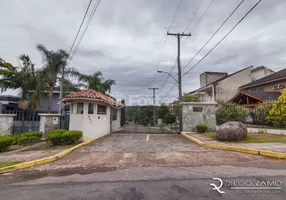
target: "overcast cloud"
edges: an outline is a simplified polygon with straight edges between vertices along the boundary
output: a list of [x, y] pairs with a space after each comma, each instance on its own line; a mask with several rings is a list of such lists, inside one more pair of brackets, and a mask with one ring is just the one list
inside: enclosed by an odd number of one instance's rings
[[[111, 93], [120, 92], [126, 96], [133, 95], [138, 95], [142, 97], [151, 96], [152, 92], [148, 87], [159, 87], [158, 95], [164, 97], [175, 81], [163, 74], [158, 74], [156, 70], [172, 71], [173, 76], [177, 75], [176, 67], [172, 70], [174, 64], [177, 47], [176, 38], [169, 35], [160, 65], [158, 66], [159, 60], [163, 49], [167, 31], [176, 10], [179, 0], [102, 0], [86, 34], [70, 66], [77, 68], [82, 73], [91, 74], [96, 71], [101, 71], [106, 79], [114, 79], [118, 83], [112, 89]], [[41, 43], [50, 49], [69, 49], [71, 45], [81, 21], [89, 0], [23, 0], [1, 1], [0, 17], [1, 21], [0, 38], [0, 57], [18, 66], [16, 57], [23, 53], [28, 54], [39, 69], [42, 65], [40, 55], [36, 49], [36, 44]], [[251, 13], [209, 56], [187, 75], [183, 79], [183, 92], [189, 92], [199, 87], [199, 74], [205, 71], [218, 71], [231, 73], [251, 65], [258, 66], [263, 65], [276, 71], [285, 68], [286, 58], [285, 54], [286, 50], [286, 0], [263, 0]], [[238, 4], [241, 0], [215, 0], [205, 16], [193, 31], [191, 37], [182, 39], [182, 50], [181, 61], [183, 67], [201, 47]], [[216, 36], [191, 64], [187, 67], [185, 71], [198, 61], [230, 29], [258, 0], [246, 0]], [[180, 8], [172, 26], [169, 32], [182, 32], [185, 28], [201, 0], [182, 0]], [[192, 29], [212, 0], [203, 0], [194, 18], [186, 32]], [[177, 98], [178, 94], [177, 87], [166, 96], [172, 98]], [[8, 94], [17, 94], [9, 90]]]

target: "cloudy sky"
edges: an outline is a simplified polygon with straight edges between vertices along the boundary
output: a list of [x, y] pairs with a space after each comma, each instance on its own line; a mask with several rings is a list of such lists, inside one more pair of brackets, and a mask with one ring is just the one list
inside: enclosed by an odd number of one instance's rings
[[[177, 86], [166, 96], [174, 81], [166, 75], [157, 73], [157, 69], [172, 72], [173, 76], [177, 76], [176, 59], [177, 44], [174, 36], [168, 36], [165, 47], [166, 33], [174, 16], [179, 0], [102, 0], [94, 17], [70, 65], [76, 68], [82, 73], [91, 74], [96, 71], [101, 71], [105, 79], [115, 79], [117, 84], [112, 89], [111, 93], [120, 92], [127, 97], [133, 95], [133, 99], [141, 97], [151, 97], [152, 91], [148, 89], [153, 86], [161, 89], [157, 91], [158, 97], [178, 98]], [[40, 43], [51, 49], [64, 49], [69, 50], [90, 0], [48, 0], [10, 0], [1, 2], [1, 8], [0, 17], [1, 21], [0, 38], [0, 57], [18, 66], [16, 57], [23, 53], [28, 54], [37, 67], [42, 67], [40, 54], [36, 49], [36, 44]], [[183, 78], [183, 92], [189, 92], [199, 87], [199, 74], [205, 71], [218, 71], [231, 73], [251, 65], [258, 66], [263, 65], [277, 71], [286, 67], [286, 44], [286, 0], [263, 0], [247, 17], [207, 58]], [[170, 28], [170, 32], [191, 32], [192, 36], [181, 38], [181, 58], [183, 68], [228, 16], [241, 0], [216, 0], [211, 4], [212, 0], [182, 0], [177, 14]], [[229, 31], [258, 0], [246, 0], [220, 31], [199, 55], [186, 67], [185, 71], [191, 67], [211, 49], [221, 37]], [[201, 21], [197, 24], [210, 3], [210, 8]], [[7, 94], [15, 94], [15, 91], [8, 91]], [[92, 7], [98, 0], [93, 0]], [[197, 14], [193, 14], [198, 7]]]

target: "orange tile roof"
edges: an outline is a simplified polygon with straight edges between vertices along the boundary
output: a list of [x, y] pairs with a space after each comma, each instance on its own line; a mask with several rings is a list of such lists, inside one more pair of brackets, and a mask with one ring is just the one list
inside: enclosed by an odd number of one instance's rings
[[102, 100], [107, 103], [110, 103], [116, 105], [120, 105], [122, 104], [118, 102], [111, 97], [108, 96], [98, 91], [91, 89], [87, 89], [89, 90], [83, 90], [76, 92], [71, 93], [63, 97], [61, 100], [65, 101], [67, 99], [71, 99], [75, 98], [78, 99], [82, 98], [86, 99], [95, 99]]

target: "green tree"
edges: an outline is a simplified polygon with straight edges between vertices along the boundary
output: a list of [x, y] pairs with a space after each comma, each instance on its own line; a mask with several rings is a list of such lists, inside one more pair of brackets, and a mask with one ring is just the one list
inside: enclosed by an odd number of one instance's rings
[[88, 89], [93, 89], [99, 91], [103, 93], [110, 92], [111, 90], [111, 86], [116, 84], [115, 80], [110, 79], [104, 80], [102, 77], [102, 73], [98, 71], [90, 75], [81, 74], [79, 77], [80, 86], [82, 86]]
[[158, 118], [163, 119], [165, 115], [169, 112], [169, 109], [167, 105], [163, 103], [163, 105], [162, 103], [158, 110]]
[[201, 95], [195, 94], [187, 94], [185, 93], [182, 98], [182, 102], [200, 102], [201, 101], [200, 96]]
[[219, 124], [221, 124], [229, 121], [233, 121], [246, 122], [246, 120], [250, 113], [248, 109], [240, 105], [228, 103], [226, 104], [220, 104], [216, 112], [216, 118]]
[[281, 96], [278, 99], [273, 105], [270, 111], [269, 110], [269, 115], [267, 116], [267, 120], [270, 120], [275, 126], [284, 127], [286, 126], [286, 122], [285, 117], [286, 119], [286, 89], [284, 89]]
[[171, 124], [171, 125], [176, 122], [176, 116], [172, 114], [169, 112], [164, 116], [164, 122], [167, 124]]
[[[65, 77], [73, 76], [75, 77], [79, 76], [79, 72], [76, 69], [68, 67], [70, 68], [66, 68], [67, 62], [67, 60], [69, 56], [67, 52], [65, 50], [59, 49], [55, 51], [51, 50], [48, 50], [43, 44], [39, 44], [37, 45], [37, 49], [42, 55], [42, 61], [44, 65], [44, 66], [41, 71], [47, 90], [48, 96], [48, 113], [50, 113], [51, 109], [53, 90], [59, 80], [64, 82], [61, 84], [64, 84]], [[61, 88], [61, 95], [59, 96], [62, 96], [63, 88]], [[60, 104], [59, 108], [60, 110], [61, 106]]]
[[[18, 67], [13, 67], [10, 63], [6, 63], [1, 65], [0, 74], [2, 78], [0, 81], [1, 86], [1, 90], [4, 91], [9, 88], [12, 89], [20, 89], [20, 94], [21, 98], [19, 103], [22, 105], [22, 108], [26, 109], [24, 105], [30, 105], [33, 111], [33, 118], [34, 120], [35, 110], [38, 106], [40, 104], [41, 94], [44, 85], [39, 71], [35, 70], [34, 65], [28, 55], [23, 54], [18, 57], [22, 63], [22, 66]], [[22, 112], [22, 127], [23, 129], [24, 116], [24, 112]], [[29, 101], [27, 100], [29, 96]]]

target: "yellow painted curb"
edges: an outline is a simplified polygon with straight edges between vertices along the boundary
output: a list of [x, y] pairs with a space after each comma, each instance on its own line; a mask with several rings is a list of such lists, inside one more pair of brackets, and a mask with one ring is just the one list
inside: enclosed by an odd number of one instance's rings
[[205, 143], [205, 146], [210, 148], [214, 148], [218, 149], [227, 150], [227, 147], [229, 146], [224, 145], [220, 145], [209, 143]]
[[191, 140], [197, 144], [201, 146], [205, 146], [205, 144], [199, 140], [184, 133], [181, 134], [181, 135], [186, 138], [190, 139]]
[[74, 150], [85, 145], [90, 143], [94, 141], [95, 139], [93, 138], [89, 140], [88, 140], [77, 145], [60, 153], [56, 155], [44, 158], [31, 161], [25, 162], [19, 164], [8, 166], [9, 167], [0, 168], [0, 174], [9, 172], [30, 167], [47, 163], [57, 160], [68, 154]]
[[234, 151], [250, 154], [256, 155], [260, 155], [270, 157], [284, 159], [286, 159], [286, 153], [277, 152], [262, 150], [253, 149], [241, 147], [239, 147], [228, 145], [223, 145], [208, 143], [204, 143], [197, 139], [184, 133], [181, 133], [182, 136], [187, 138], [201, 146], [212, 148], [225, 150]]
[[240, 152], [245, 153], [257, 155], [259, 155], [259, 151], [255, 149], [251, 149], [242, 147], [229, 146], [228, 144], [227, 149], [227, 150]]
[[286, 159], [286, 154], [284, 153], [275, 152], [263, 150], [259, 150], [259, 154], [264, 156], [278, 158], [282, 159]]

